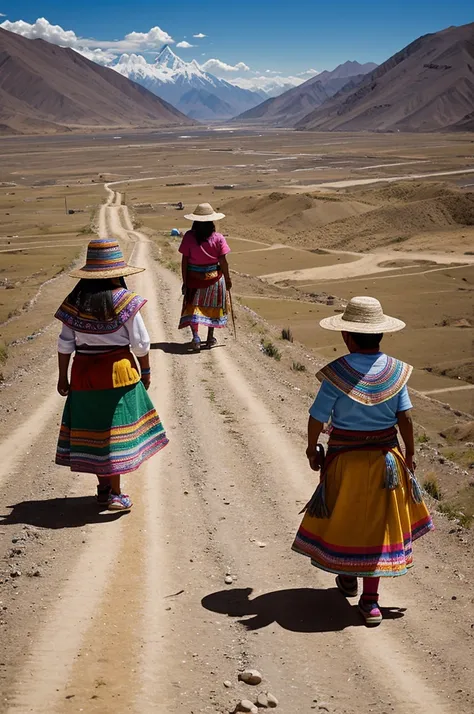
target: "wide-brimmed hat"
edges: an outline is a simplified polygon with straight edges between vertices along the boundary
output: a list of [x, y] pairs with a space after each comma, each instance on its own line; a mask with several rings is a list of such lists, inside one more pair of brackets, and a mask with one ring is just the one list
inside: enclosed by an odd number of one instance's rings
[[384, 314], [381, 303], [376, 298], [365, 296], [352, 298], [347, 305], [344, 313], [325, 318], [319, 322], [322, 328], [330, 330], [369, 334], [387, 333], [400, 331], [406, 326], [404, 322], [396, 318]]
[[141, 272], [146, 269], [131, 266], [126, 263], [118, 242], [112, 239], [97, 239], [90, 240], [87, 250], [86, 264], [82, 268], [74, 270], [70, 274], [71, 277], [82, 279], [100, 279], [124, 277], [132, 275]]
[[197, 206], [193, 213], [185, 215], [184, 218], [192, 221], [207, 222], [212, 222], [220, 220], [225, 218], [225, 214], [216, 212], [209, 203], [202, 203]]

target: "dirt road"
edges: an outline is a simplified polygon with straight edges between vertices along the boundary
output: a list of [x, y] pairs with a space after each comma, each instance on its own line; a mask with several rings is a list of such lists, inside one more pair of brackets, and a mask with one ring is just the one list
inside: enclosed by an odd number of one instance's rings
[[[131, 250], [130, 263], [147, 266], [147, 271], [135, 277], [132, 287], [150, 299], [144, 312], [153, 340], [151, 393], [170, 436], [170, 446], [138, 473], [125, 479], [136, 506], [130, 515], [99, 514], [90, 495], [95, 487], [90, 477], [69, 475], [51, 463], [62, 401], [51, 393], [54, 371], [41, 383], [27, 421], [3, 441], [0, 453], [6, 498], [11, 510], [0, 523], [0, 533], [13, 541], [12, 566], [21, 569], [22, 558], [42, 558], [41, 577], [7, 577], [4, 583], [8, 635], [0, 664], [1, 712], [47, 714], [70, 712], [187, 714], [231, 712], [240, 698], [255, 698], [260, 691], [271, 691], [279, 700], [282, 714], [305, 714], [313, 712], [414, 714], [422, 709], [434, 714], [466, 714], [474, 708], [474, 684], [471, 671], [474, 617], [470, 585], [472, 555], [460, 535], [450, 537], [445, 526], [417, 546], [418, 566], [410, 576], [384, 584], [385, 623], [375, 631], [363, 628], [354, 606], [336, 593], [332, 577], [314, 570], [305, 559], [289, 552], [301, 508], [312, 490], [313, 478], [305, 463], [303, 437], [308, 398], [295, 391], [243, 333], [236, 344], [229, 335], [211, 352], [189, 355], [176, 328], [180, 303], [180, 282], [155, 259], [154, 245], [133, 229], [126, 207], [120, 205], [120, 196], [109, 189], [108, 204], [101, 209], [100, 234], [113, 233]], [[247, 664], [260, 670], [265, 680], [255, 689], [237, 682], [238, 672]]]
[[[469, 174], [474, 173], [474, 168], [466, 168], [459, 170], [445, 171], [413, 174], [409, 174], [402, 176], [382, 177], [378, 177], [362, 179], [353, 179], [325, 182], [318, 184], [314, 184], [302, 186], [296, 186], [293, 184], [286, 185], [284, 188], [288, 190], [294, 190], [306, 192], [312, 190], [321, 190], [336, 188], [344, 188], [368, 185], [378, 183], [391, 183], [410, 180], [458, 175]], [[366, 169], [371, 167], [363, 167]]]

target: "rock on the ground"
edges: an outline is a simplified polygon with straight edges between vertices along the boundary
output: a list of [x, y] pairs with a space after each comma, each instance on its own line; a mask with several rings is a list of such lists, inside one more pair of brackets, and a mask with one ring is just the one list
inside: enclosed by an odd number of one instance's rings
[[262, 693], [258, 695], [256, 703], [257, 707], [264, 708], [268, 708], [268, 698], [266, 694]]
[[262, 675], [256, 670], [250, 669], [243, 672], [239, 674], [238, 679], [243, 682], [250, 685], [257, 685], [261, 683], [262, 679]]
[[232, 576], [228, 575], [225, 578], [225, 584], [227, 584], [229, 585], [233, 583], [233, 579]]
[[241, 700], [237, 706], [236, 711], [241, 712], [247, 712], [251, 714], [258, 714], [258, 708], [251, 701], [247, 700]]
[[223, 682], [224, 687], [229, 688], [233, 687], [232, 686], [232, 682], [228, 680], [227, 680]]
[[270, 708], [275, 708], [277, 707], [279, 702], [275, 696], [269, 692], [268, 692], [266, 696], [267, 696], [268, 706]]

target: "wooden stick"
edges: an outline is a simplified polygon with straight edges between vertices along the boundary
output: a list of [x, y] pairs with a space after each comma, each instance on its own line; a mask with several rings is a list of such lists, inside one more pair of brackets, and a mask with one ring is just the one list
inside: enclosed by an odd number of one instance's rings
[[235, 316], [233, 307], [232, 294], [230, 290], [228, 291], [229, 295], [229, 296], [231, 311], [232, 320], [234, 333], [234, 339], [237, 339], [236, 333], [236, 329]]

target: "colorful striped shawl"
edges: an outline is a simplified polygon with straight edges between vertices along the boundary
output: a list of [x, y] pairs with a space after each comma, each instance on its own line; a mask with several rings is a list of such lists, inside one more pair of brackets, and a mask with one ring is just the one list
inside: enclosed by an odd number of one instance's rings
[[77, 307], [65, 300], [55, 314], [56, 318], [75, 331], [88, 334], [110, 334], [116, 332], [144, 306], [147, 301], [135, 293], [123, 288], [118, 288], [113, 290], [113, 299], [115, 314], [113, 319], [106, 321], [100, 321], [88, 314], [80, 312]]
[[351, 399], [361, 404], [369, 406], [380, 404], [387, 401], [400, 392], [407, 383], [414, 367], [387, 355], [387, 361], [383, 369], [374, 374], [364, 374], [352, 368], [344, 357], [338, 359], [327, 365], [316, 374], [320, 381], [325, 379]]

